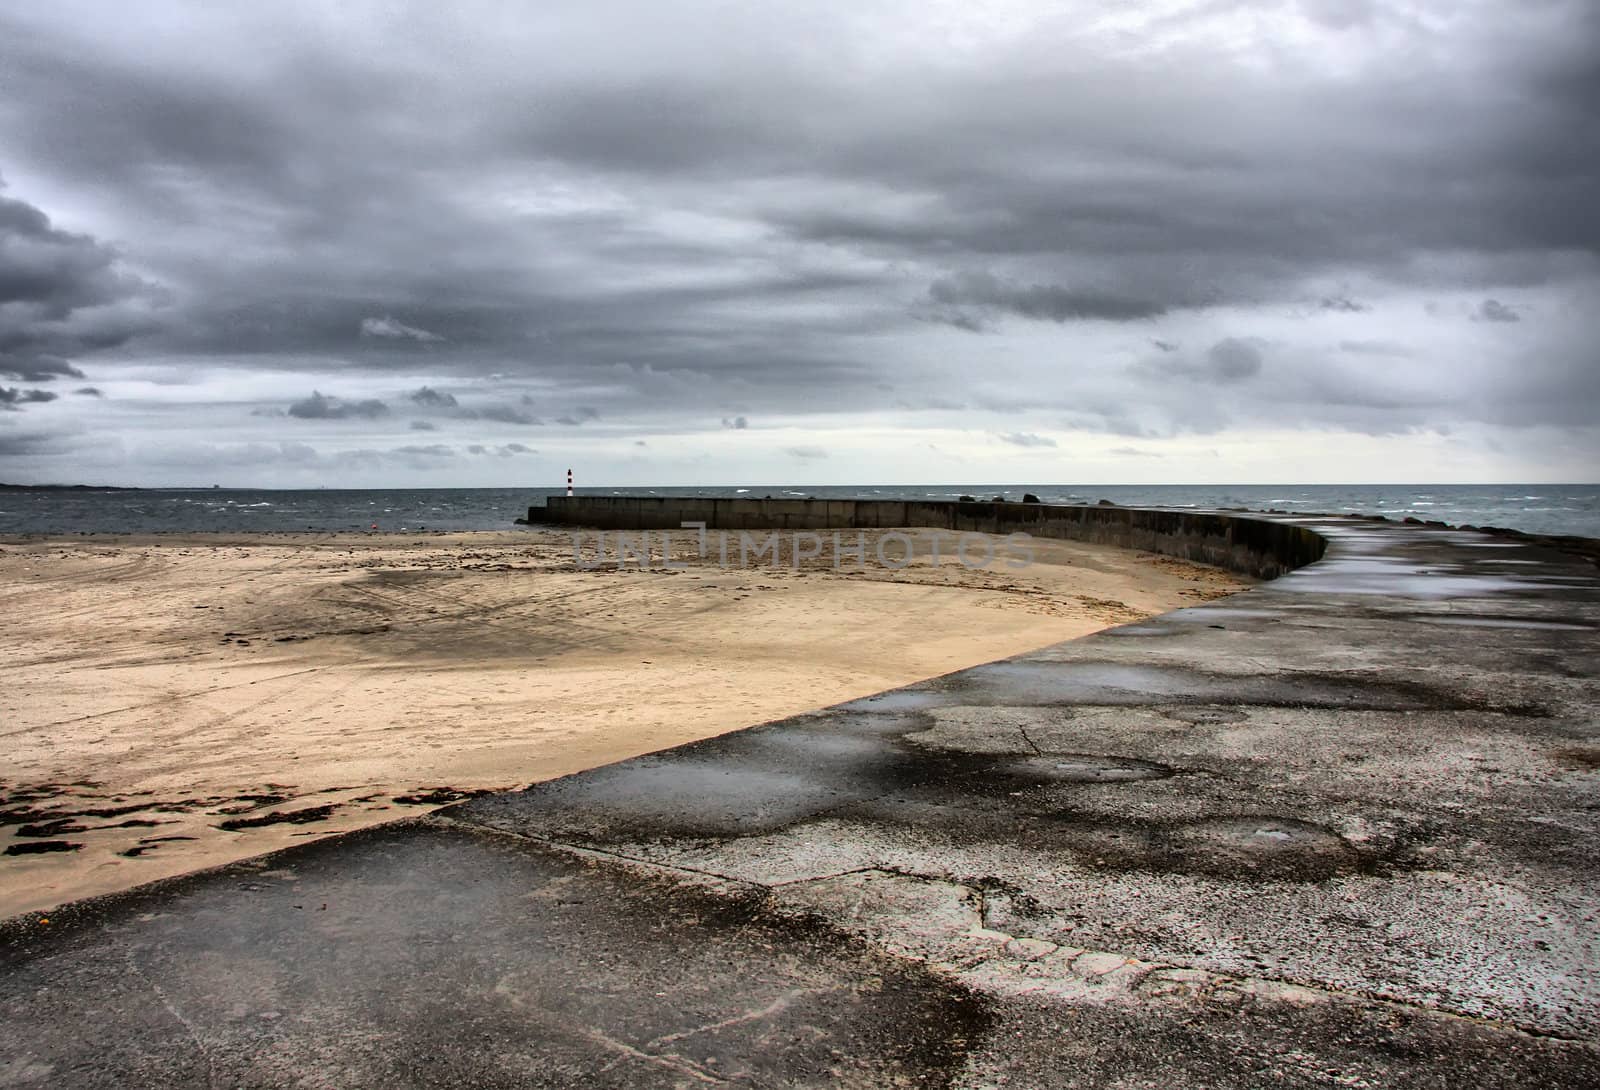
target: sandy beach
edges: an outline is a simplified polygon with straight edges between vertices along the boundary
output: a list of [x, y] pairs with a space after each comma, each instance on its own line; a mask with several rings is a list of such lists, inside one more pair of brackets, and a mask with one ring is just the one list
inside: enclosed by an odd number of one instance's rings
[[511, 788], [879, 691], [1233, 592], [1243, 585], [1233, 575], [1148, 554], [1065, 542], [1037, 542], [1034, 564], [1014, 571], [1001, 559], [980, 570], [926, 555], [902, 570], [834, 571], [827, 560], [744, 570], [698, 561], [686, 535], [676, 554], [687, 570], [586, 570], [575, 563], [570, 534], [535, 531], [454, 534], [87, 537], [0, 543], [0, 667], [0, 916], [110, 891], [413, 813], [477, 792]]

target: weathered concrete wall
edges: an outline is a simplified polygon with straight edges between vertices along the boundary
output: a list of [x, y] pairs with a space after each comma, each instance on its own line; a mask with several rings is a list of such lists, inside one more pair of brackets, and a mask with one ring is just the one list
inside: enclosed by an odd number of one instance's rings
[[1210, 564], [1262, 578], [1272, 578], [1321, 558], [1327, 545], [1323, 537], [1306, 527], [1230, 513], [992, 502], [974, 502], [606, 496], [550, 497], [545, 507], [529, 507], [528, 522], [624, 530], [678, 529], [684, 522], [704, 522], [710, 530], [789, 530], [927, 528], [999, 534], [1026, 533], [1034, 537], [1076, 540], [1139, 549]]

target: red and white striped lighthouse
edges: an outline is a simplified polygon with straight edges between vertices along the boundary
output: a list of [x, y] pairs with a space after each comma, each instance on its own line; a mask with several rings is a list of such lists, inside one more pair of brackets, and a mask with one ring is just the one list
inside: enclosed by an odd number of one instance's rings
[[569, 498], [573, 496], [573, 473], [570, 467], [567, 471], [567, 489], [566, 494]]

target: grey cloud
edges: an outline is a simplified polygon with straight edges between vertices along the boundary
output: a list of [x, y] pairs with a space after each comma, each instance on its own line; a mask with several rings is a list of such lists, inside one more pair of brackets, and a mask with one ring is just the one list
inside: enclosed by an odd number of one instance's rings
[[81, 308], [100, 306], [120, 300], [140, 288], [137, 280], [117, 269], [115, 254], [86, 235], [74, 234], [55, 228], [44, 211], [22, 201], [0, 195], [0, 239], [4, 242], [0, 267], [0, 302], [36, 306], [44, 316], [59, 318]]
[[[1303, 0], [1303, 4], [1250, 4], [1252, 30], [1233, 26], [1228, 4], [1199, 3], [1156, 18], [1158, 28], [1111, 42], [1081, 20], [1019, 22], [1016, 34], [975, 29], [960, 51], [872, 8], [736, 6], [709, 37], [693, 11], [628, 4], [598, 12], [574, 6], [548, 27], [486, 9], [328, 16], [277, 4], [244, 21], [169, 18], [114, 26], [70, 6], [13, 6], [0, 16], [0, 146], [28, 172], [31, 201], [89, 224], [119, 249], [49, 224], [35, 206], [5, 205], [4, 238], [32, 238], [60, 261], [1, 266], [32, 296], [95, 301], [51, 319], [43, 302], [0, 307], [0, 377], [43, 385], [91, 351], [180, 371], [298, 375], [280, 403], [308, 389], [455, 389], [469, 405], [538, 390], [539, 411], [571, 428], [598, 418], [568, 408], [580, 402], [624, 428], [715, 431], [723, 405], [756, 419], [891, 418], [895, 401], [1017, 416], [973, 430], [1070, 427], [1137, 436], [1295, 420], [1308, 426], [1399, 429], [1499, 412], [1497, 424], [1566, 423], [1587, 385], [1554, 315], [1600, 280], [1600, 148], [1578, 139], [1600, 99], [1593, 61], [1600, 11], [1584, 0], [1550, 0], [1512, 32], [1490, 7]], [[1493, 373], [1544, 347], [1562, 349], [1512, 409], [1483, 408], [1517, 384]], [[1311, 341], [1333, 321], [1348, 345], [1403, 340], [1405, 374], [1383, 381], [1378, 352]], [[492, 419], [442, 393], [439, 402], [392, 399], [414, 416]], [[1516, 337], [1496, 335], [1482, 299], [1497, 295], [1523, 307]], [[361, 415], [364, 402], [312, 403], [313, 420]], [[1413, 326], [1419, 296], [1444, 300], [1438, 320]], [[1463, 369], [1457, 338], [1476, 338], [1483, 364]], [[155, 281], [175, 285], [157, 329]], [[409, 49], [415, 40], [450, 40], [449, 55]], [[1282, 320], [1328, 310], [1297, 335]], [[993, 351], [957, 363], [958, 340]], [[153, 412], [132, 427], [171, 426]]]
[[1127, 321], [1155, 317], [1168, 309], [1164, 303], [1105, 292], [1079, 290], [1057, 285], [1023, 284], [1006, 281], [989, 272], [970, 272], [935, 280], [927, 291], [935, 318], [971, 330], [981, 330], [993, 316], [1008, 313], [1025, 318], [1059, 323], [1077, 320]]
[[0, 376], [23, 382], [47, 382], [64, 377], [83, 379], [84, 373], [65, 360], [49, 355], [26, 357], [16, 355], [0, 354]]
[[0, 409], [15, 411], [23, 404], [43, 403], [56, 400], [58, 395], [52, 392], [38, 389], [26, 389], [0, 387]]
[[76, 395], [97, 398], [103, 398], [104, 394], [99, 388], [91, 386], [79, 387], [72, 392]]
[[1488, 322], [1510, 323], [1519, 322], [1522, 318], [1515, 308], [1491, 298], [1483, 300], [1474, 314], [1475, 319]]
[[538, 426], [544, 422], [536, 417], [509, 406], [491, 406], [473, 410], [473, 414], [477, 417], [489, 421], [527, 426]]
[[457, 458], [453, 449], [444, 445], [404, 445], [385, 449], [369, 448], [325, 450], [303, 442], [285, 440], [276, 442], [200, 444], [171, 444], [152, 448], [144, 456], [155, 466], [188, 468], [198, 463], [221, 468], [256, 470], [267, 467], [324, 472], [359, 470], [390, 470], [396, 467], [426, 470], [446, 465]]
[[7, 426], [0, 429], [0, 457], [21, 458], [72, 454], [77, 448], [81, 436], [70, 428], [49, 426], [33, 428], [20, 428]]
[[520, 454], [535, 453], [531, 448], [519, 443], [508, 443], [501, 447], [501, 451], [513, 454]]
[[1410, 348], [1397, 342], [1380, 339], [1363, 339], [1361, 340], [1341, 340], [1338, 345], [1340, 351], [1356, 355], [1399, 357], [1406, 357], [1414, 354]]
[[1047, 437], [1031, 433], [1014, 432], [995, 435], [1001, 442], [1020, 447], [1029, 448], [1053, 448], [1058, 445], [1054, 440]]
[[1264, 361], [1259, 341], [1249, 338], [1228, 337], [1213, 343], [1200, 358], [1187, 353], [1164, 351], [1161, 356], [1144, 360], [1133, 368], [1134, 372], [1154, 382], [1169, 382], [1174, 378], [1182, 378], [1201, 383], [1229, 386], [1244, 383], [1260, 374]]
[[419, 405], [432, 408], [453, 408], [458, 405], [458, 401], [454, 395], [439, 392], [428, 386], [424, 386], [406, 396], [409, 400]]
[[556, 422], [564, 426], [575, 427], [600, 418], [600, 414], [598, 410], [592, 407], [580, 406], [572, 412], [557, 418]]
[[1228, 338], [1214, 344], [1207, 352], [1207, 361], [1211, 375], [1219, 382], [1228, 383], [1239, 382], [1253, 377], [1260, 373], [1263, 362], [1261, 350], [1251, 341], [1235, 338]]
[[748, 421], [745, 416], [742, 415], [730, 418], [728, 417], [723, 417], [721, 423], [722, 427], [726, 429], [743, 430], [748, 428]]
[[116, 253], [91, 237], [58, 229], [40, 208], [0, 193], [0, 375], [27, 382], [42, 382], [61, 377], [84, 378], [83, 374], [66, 358], [120, 346], [138, 333], [152, 328], [152, 307], [163, 297], [156, 287], [123, 268]]
[[379, 399], [366, 399], [350, 401], [324, 395], [314, 390], [311, 396], [291, 404], [287, 411], [289, 416], [301, 419], [373, 419], [387, 415], [389, 411], [388, 406]]
[[431, 431], [436, 430], [436, 425], [428, 421], [422, 420], [412, 420], [409, 424], [410, 430], [423, 431]]
[[804, 461], [828, 459], [829, 455], [824, 448], [813, 445], [799, 445], [784, 448], [784, 452], [794, 458]]
[[1147, 457], [1158, 458], [1164, 456], [1159, 453], [1128, 446], [1112, 448], [1107, 453], [1118, 456], [1129, 457]]

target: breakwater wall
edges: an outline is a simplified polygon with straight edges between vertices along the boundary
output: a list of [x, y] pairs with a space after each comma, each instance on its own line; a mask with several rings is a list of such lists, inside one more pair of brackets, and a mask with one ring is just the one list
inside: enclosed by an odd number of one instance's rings
[[1025, 533], [1034, 537], [1072, 540], [1134, 548], [1208, 564], [1260, 578], [1272, 578], [1321, 558], [1327, 540], [1307, 526], [1247, 514], [1133, 508], [1105, 505], [1086, 506], [1001, 502], [983, 502], [597, 496], [549, 497], [544, 507], [529, 507], [528, 522], [621, 531], [672, 530], [686, 522], [703, 523], [712, 531], [812, 531], [858, 529], [925, 528], [997, 534]]

